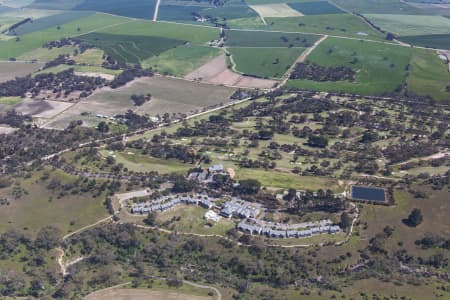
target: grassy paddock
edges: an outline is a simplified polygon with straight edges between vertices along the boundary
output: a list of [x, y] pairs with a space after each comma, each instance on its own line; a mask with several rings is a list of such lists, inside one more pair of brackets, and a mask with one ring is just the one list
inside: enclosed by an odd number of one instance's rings
[[89, 224], [93, 223], [107, 215], [107, 211], [103, 203], [105, 197], [94, 198], [88, 193], [83, 193], [79, 195], [67, 195], [61, 198], [57, 198], [58, 194], [53, 192], [46, 187], [52, 179], [57, 179], [64, 183], [70, 183], [76, 181], [76, 177], [67, 174], [59, 170], [51, 171], [49, 169], [45, 171], [50, 171], [50, 178], [43, 182], [40, 179], [44, 172], [34, 172], [32, 177], [27, 179], [22, 180], [20, 187], [25, 191], [21, 198], [16, 200], [11, 196], [12, 188], [8, 188], [0, 189], [0, 197], [10, 199], [10, 205], [2, 206], [0, 213], [0, 232], [4, 231], [8, 228], [27, 229], [32, 235], [45, 225], [52, 225], [57, 227], [65, 233], [75, 230]]
[[419, 49], [414, 49], [412, 53], [409, 76], [407, 80], [407, 87], [408, 91], [419, 95], [427, 95], [439, 100], [445, 100], [450, 101], [450, 93], [446, 91], [446, 87], [449, 85], [450, 79], [450, 75], [448, 71], [448, 66], [440, 59], [438, 57], [434, 51]]

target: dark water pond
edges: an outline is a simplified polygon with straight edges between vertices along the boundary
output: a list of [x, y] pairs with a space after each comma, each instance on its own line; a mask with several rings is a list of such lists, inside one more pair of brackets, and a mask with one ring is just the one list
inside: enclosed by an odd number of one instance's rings
[[352, 199], [359, 200], [369, 201], [382, 202], [386, 201], [385, 189], [381, 188], [370, 187], [360, 186], [352, 186], [352, 190], [351, 193]]

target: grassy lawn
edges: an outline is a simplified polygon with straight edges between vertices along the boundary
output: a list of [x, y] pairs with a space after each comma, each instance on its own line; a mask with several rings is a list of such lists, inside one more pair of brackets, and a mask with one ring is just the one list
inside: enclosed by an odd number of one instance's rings
[[235, 225], [232, 221], [222, 218], [216, 223], [204, 220], [204, 215], [207, 210], [198, 206], [192, 205], [189, 206], [183, 205], [174, 208], [168, 211], [158, 214], [157, 219], [157, 223], [168, 229], [175, 231], [202, 234], [212, 234], [225, 235], [227, 231], [235, 227]]
[[330, 189], [334, 191], [342, 191], [344, 187], [339, 187], [336, 180], [329, 178], [323, 177], [301, 176], [295, 174], [272, 171], [268, 171], [256, 169], [247, 169], [241, 168], [236, 170], [236, 175], [235, 179], [239, 180], [242, 179], [256, 179], [260, 181], [262, 185], [266, 187], [281, 188], [287, 189], [292, 188], [299, 190], [307, 190]]
[[354, 82], [345, 81], [329, 82], [319, 82], [307, 80], [291, 80], [287, 83], [287, 87], [294, 88], [326, 91], [345, 92], [366, 95], [380, 95], [388, 93], [393, 93], [402, 85], [406, 78], [406, 67], [409, 63], [412, 51], [410, 48], [361, 41], [332, 38], [328, 38], [322, 43], [309, 55], [307, 60], [327, 67], [344, 66], [353, 69], [356, 73], [356, 77]]
[[[143, 172], [156, 171], [163, 174], [174, 172], [179, 173], [185, 173], [193, 166], [189, 164], [184, 164], [176, 160], [165, 160], [137, 154], [129, 154], [132, 152], [125, 153], [121, 153], [115, 152], [113, 155], [118, 163], [123, 163], [125, 168], [127, 168], [130, 170], [138, 172]], [[111, 156], [109, 152], [105, 150], [99, 151], [104, 157]]]
[[421, 49], [413, 49], [410, 65], [410, 73], [407, 82], [408, 86], [407, 87], [408, 91], [412, 92], [419, 95], [428, 95], [438, 100], [450, 100], [450, 93], [446, 91], [446, 87], [450, 84], [450, 76], [447, 65], [440, 59], [438, 57], [434, 51]]
[[204, 46], [188, 45], [185, 45], [170, 49], [158, 55], [143, 61], [143, 67], [151, 67], [155, 70], [160, 73], [178, 76], [183, 76], [187, 74], [191, 71], [199, 67], [222, 52], [218, 49]]
[[304, 48], [227, 48], [232, 57], [232, 59], [236, 65], [235, 67], [237, 71], [244, 74], [267, 78], [281, 78], [289, 68], [301, 54], [304, 50]]

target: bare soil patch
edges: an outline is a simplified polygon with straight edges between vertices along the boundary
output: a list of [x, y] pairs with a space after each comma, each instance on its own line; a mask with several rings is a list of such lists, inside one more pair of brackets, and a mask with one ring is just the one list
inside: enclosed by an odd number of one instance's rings
[[304, 16], [301, 13], [291, 8], [291, 7], [284, 3], [279, 3], [281, 4], [273, 4], [255, 5], [251, 5], [250, 7], [257, 12], [260, 16], [264, 18], [269, 17], [267, 18], [274, 17], [293, 17]]
[[269, 89], [276, 85], [277, 81], [245, 76], [234, 72], [228, 69], [225, 54], [223, 54], [211, 60], [202, 66], [195, 70], [185, 76], [185, 79], [214, 84], [219, 85], [224, 85], [237, 87], [252, 88]]
[[4, 62], [0, 62], [0, 82], [3, 82], [14, 79], [16, 77], [22, 77], [32, 73], [40, 68], [43, 65], [40, 63], [16, 62], [10, 62], [2, 61]]
[[74, 105], [73, 103], [62, 102], [46, 100], [34, 100], [28, 99], [23, 101], [14, 107], [15, 110], [23, 114], [30, 115], [35, 118], [43, 118], [48, 119], [54, 117]]
[[167, 291], [159, 291], [144, 289], [112, 289], [94, 293], [85, 297], [85, 300], [183, 300], [187, 299], [192, 300], [208, 300], [213, 299], [210, 297], [205, 297], [201, 296], [189, 295], [173, 292]]

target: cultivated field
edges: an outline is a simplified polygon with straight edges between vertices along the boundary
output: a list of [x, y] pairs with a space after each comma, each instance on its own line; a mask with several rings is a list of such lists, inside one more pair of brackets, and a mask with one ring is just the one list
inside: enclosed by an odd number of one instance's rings
[[205, 2], [200, 2], [200, 3], [188, 1], [162, 1], [158, 13], [158, 20], [171, 21], [191, 22], [195, 22], [194, 15], [204, 17], [207, 24], [215, 21], [226, 22], [233, 19], [250, 18], [258, 16], [254, 10], [247, 6], [240, 3], [235, 3], [228, 5], [225, 2], [224, 6], [215, 6]]
[[38, 63], [11, 62], [2, 61], [4, 62], [0, 62], [0, 82], [2, 82], [14, 79], [16, 77], [22, 77], [32, 73], [42, 67], [42, 64]]
[[431, 35], [424, 35], [410, 36], [406, 36], [399, 38], [401, 41], [413, 45], [425, 47], [439, 49], [443, 49], [450, 50], [450, 34], [435, 34]]
[[265, 18], [266, 25], [254, 18], [232, 20], [227, 23], [231, 28], [238, 29], [266, 30], [271, 31], [294, 32], [304, 33], [323, 34], [347, 37], [359, 38], [373, 40], [385, 41], [385, 35], [374, 29], [360, 18], [356, 16], [348, 14], [328, 14], [326, 15], [307, 15], [300, 17], [278, 18]]
[[92, 33], [78, 37], [78, 38], [83, 41], [93, 45], [103, 50], [107, 54], [119, 62], [131, 64], [136, 64], [150, 57], [159, 55], [161, 53], [171, 48], [174, 48], [185, 43], [185, 41], [161, 37], [153, 36], [121, 35], [117, 34]]
[[28, 22], [20, 26], [14, 30], [14, 33], [19, 36], [46, 29], [63, 25], [63, 24], [71, 22], [81, 18], [87, 17], [94, 14], [94, 12], [75, 12], [69, 11], [71, 12], [66, 12], [45, 17], [36, 19], [31, 22]]
[[433, 16], [411, 15], [402, 15], [380, 14], [367, 14], [365, 16], [382, 29], [393, 34], [402, 36], [409, 35], [443, 34], [450, 33], [450, 19], [442, 16]]
[[140, 20], [132, 21], [117, 27], [100, 29], [96, 32], [121, 35], [136, 36], [152, 36], [178, 40], [188, 41], [192, 43], [203, 45], [209, 41], [219, 38], [219, 30], [218, 28], [202, 26], [203, 27], [186, 24], [178, 24], [162, 22], [151, 22]]
[[154, 10], [157, 0], [129, 0], [125, 1], [121, 0], [86, 0], [82, 1], [76, 0], [80, 3], [72, 9], [79, 10], [97, 11], [104, 12], [110, 14], [114, 14], [134, 18], [140, 18], [149, 20], [153, 18]]
[[408, 48], [404, 47], [352, 40], [348, 40], [332, 38], [329, 38], [322, 43], [308, 56], [307, 61], [316, 63], [320, 65], [329, 67], [336, 66], [345, 66], [353, 69], [356, 73], [356, 78], [354, 82], [343, 81], [331, 82], [319, 82], [304, 80], [290, 80], [286, 85], [291, 88], [308, 89], [325, 91], [346, 92], [367, 95], [380, 95], [388, 93], [394, 93], [404, 82], [406, 78], [406, 67], [409, 62], [412, 50]]
[[314, 43], [320, 36], [307, 34], [295, 33], [270, 32], [266, 31], [256, 31], [234, 30], [227, 30], [225, 35], [226, 39], [225, 42], [226, 46], [233, 47], [235, 46], [244, 47], [311, 47]]
[[221, 85], [221, 84], [231, 86], [255, 88], [267, 89], [273, 87], [277, 83], [276, 81], [240, 75], [228, 69], [225, 53], [208, 62], [202, 66], [186, 75], [185, 79]]
[[281, 4], [276, 4], [254, 5], [249, 6], [258, 13], [262, 18], [273, 17], [281, 17], [279, 18], [288, 17], [293, 17], [302, 16], [302, 14], [296, 10], [291, 8], [289, 5], [283, 3]]
[[345, 12], [333, 5], [328, 2], [324, 1], [318, 1], [314, 2], [307, 2], [289, 3], [289, 6], [294, 9], [305, 15], [317, 15], [332, 14], [336, 14], [345, 13]]
[[291, 66], [298, 58], [304, 50], [304, 48], [248, 48], [241, 47], [237, 48], [228, 48], [227, 50], [231, 55], [232, 62], [236, 71], [245, 74], [265, 78], [273, 78], [278, 79], [282, 77]]
[[171, 49], [143, 61], [142, 63], [144, 67], [150, 67], [159, 73], [177, 76], [183, 76], [194, 70], [220, 54], [221, 52], [219, 49], [205, 46], [187, 45], [183, 45]]
[[450, 74], [448, 71], [448, 66], [436, 55], [435, 51], [419, 49], [414, 49], [411, 56], [409, 76], [407, 80], [407, 90], [418, 95], [428, 95], [438, 100], [450, 100], [450, 93], [446, 91], [446, 87], [449, 85], [450, 79]]
[[125, 18], [101, 14], [94, 14], [94, 15], [76, 20], [62, 25], [59, 29], [54, 27], [32, 33], [26, 34], [20, 37], [20, 42], [14, 39], [6, 41], [0, 41], [0, 59], [8, 59], [12, 57], [18, 57], [24, 54], [40, 47], [47, 42], [57, 40], [64, 37], [76, 36], [85, 33], [102, 28], [114, 26], [127, 21]]

